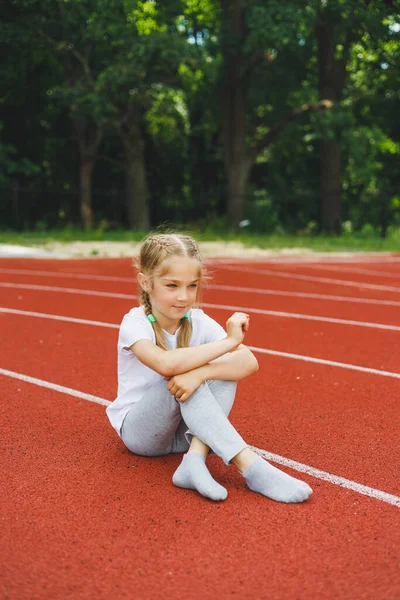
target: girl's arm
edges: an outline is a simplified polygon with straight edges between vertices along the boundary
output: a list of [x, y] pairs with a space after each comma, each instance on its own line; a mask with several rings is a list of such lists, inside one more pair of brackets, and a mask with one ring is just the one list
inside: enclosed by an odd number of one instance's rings
[[175, 375], [168, 380], [167, 389], [181, 402], [186, 401], [197, 388], [203, 383], [208, 380], [228, 380], [237, 381], [250, 375], [258, 370], [258, 363], [256, 359], [249, 349], [240, 344], [239, 348], [227, 356], [224, 356], [205, 365], [182, 374]]
[[168, 378], [203, 366], [231, 351], [238, 347], [241, 343], [248, 328], [248, 316], [244, 313], [234, 313], [228, 320], [226, 324], [228, 336], [225, 339], [198, 346], [185, 348], [181, 348], [174, 350], [164, 351], [148, 340], [140, 340], [133, 345], [131, 349], [139, 360], [144, 364], [161, 375]]
[[202, 382], [209, 380], [223, 380], [238, 381], [245, 378], [254, 373], [258, 370], [258, 361], [252, 352], [245, 346], [241, 344], [238, 348], [229, 354], [218, 359], [212, 361], [196, 370]]

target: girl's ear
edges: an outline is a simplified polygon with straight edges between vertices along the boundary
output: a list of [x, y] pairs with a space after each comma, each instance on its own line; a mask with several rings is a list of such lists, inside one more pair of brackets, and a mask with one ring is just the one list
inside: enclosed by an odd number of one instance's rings
[[140, 286], [143, 290], [147, 292], [149, 291], [148, 287], [148, 283], [147, 279], [143, 273], [141, 272], [139, 272], [137, 276], [137, 279]]

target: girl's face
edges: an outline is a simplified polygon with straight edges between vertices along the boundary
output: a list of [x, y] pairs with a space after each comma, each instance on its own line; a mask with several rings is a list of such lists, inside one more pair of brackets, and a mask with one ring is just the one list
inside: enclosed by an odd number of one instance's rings
[[152, 306], [152, 312], [162, 328], [171, 333], [175, 333], [181, 319], [197, 300], [200, 274], [200, 266], [198, 260], [185, 257], [173, 257], [167, 261], [158, 275], [154, 276], [151, 288], [144, 282], [146, 290], [148, 288]]

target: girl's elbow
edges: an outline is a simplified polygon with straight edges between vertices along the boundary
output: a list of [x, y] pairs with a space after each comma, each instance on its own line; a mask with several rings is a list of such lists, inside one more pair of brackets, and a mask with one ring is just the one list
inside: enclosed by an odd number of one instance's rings
[[245, 358], [243, 361], [243, 364], [245, 371], [244, 377], [247, 377], [257, 372], [259, 368], [258, 362], [256, 358], [252, 352], [248, 349], [246, 347], [246, 356], [243, 356], [243, 360]]
[[173, 375], [171, 375], [169, 370], [165, 368], [161, 367], [161, 368], [157, 370], [158, 374], [165, 378], [169, 378]]
[[256, 373], [259, 369], [259, 365], [257, 360], [255, 356], [253, 354], [252, 357], [251, 366], [251, 370], [250, 374], [252, 374]]
[[171, 378], [172, 377], [178, 373], [177, 368], [177, 367], [170, 359], [169, 361], [167, 357], [164, 357], [164, 360], [160, 362], [160, 367], [158, 371], [160, 375], [167, 378]]
[[153, 367], [156, 372], [160, 375], [164, 377], [172, 377], [173, 375], [172, 371], [171, 366], [168, 360], [164, 356], [157, 362], [157, 366]]
[[169, 378], [173, 377], [174, 373], [172, 368], [168, 365], [161, 365], [159, 370], [157, 372], [165, 378]]

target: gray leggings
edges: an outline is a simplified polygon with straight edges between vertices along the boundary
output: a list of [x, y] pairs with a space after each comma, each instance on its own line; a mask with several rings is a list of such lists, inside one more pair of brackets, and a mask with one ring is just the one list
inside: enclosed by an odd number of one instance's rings
[[184, 403], [179, 403], [167, 389], [165, 380], [161, 380], [151, 387], [139, 401], [132, 405], [123, 422], [121, 434], [122, 440], [129, 450], [136, 454], [146, 456], [157, 456], [187, 451], [192, 437], [196, 437], [211, 448], [226, 464], [241, 451], [248, 446], [227, 419], [232, 407], [236, 391], [236, 382], [215, 380], [204, 382]]

